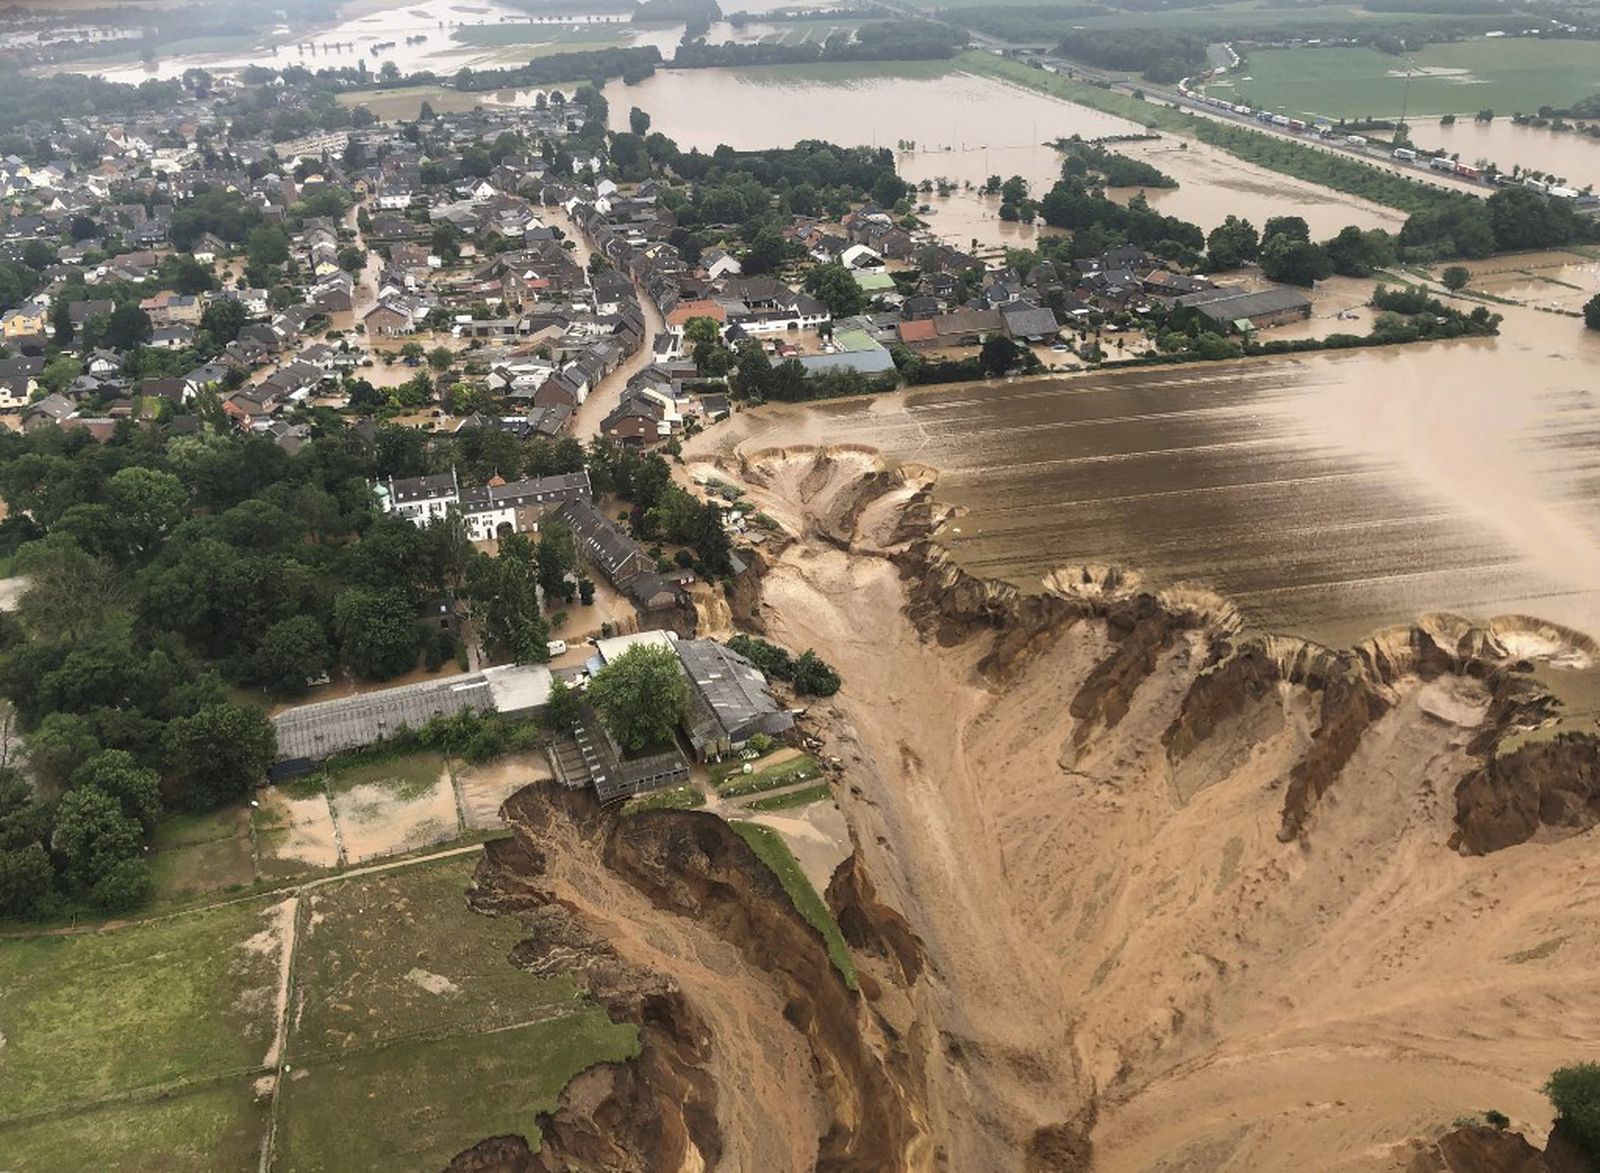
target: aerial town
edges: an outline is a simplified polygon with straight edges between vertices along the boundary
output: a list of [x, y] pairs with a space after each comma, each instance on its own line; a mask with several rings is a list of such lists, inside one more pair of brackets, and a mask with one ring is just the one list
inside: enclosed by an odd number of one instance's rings
[[1310, 5], [810, 2], [726, 12], [715, 0], [19, 0], [0, 17], [0, 1170], [497, 1170], [1266, 1170], [1571, 1173], [1600, 1167], [1600, 917], [1586, 901], [1600, 802], [1600, 7], [1496, 0], [1337, 0]]

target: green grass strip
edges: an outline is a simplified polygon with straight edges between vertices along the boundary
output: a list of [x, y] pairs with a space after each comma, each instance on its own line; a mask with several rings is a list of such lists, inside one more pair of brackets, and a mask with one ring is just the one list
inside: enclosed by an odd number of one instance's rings
[[730, 825], [777, 877], [797, 910], [824, 937], [830, 958], [851, 991], [859, 991], [859, 982], [854, 964], [837, 923], [827, 906], [805, 875], [798, 862], [780, 835], [767, 827], [745, 821], [731, 821]]

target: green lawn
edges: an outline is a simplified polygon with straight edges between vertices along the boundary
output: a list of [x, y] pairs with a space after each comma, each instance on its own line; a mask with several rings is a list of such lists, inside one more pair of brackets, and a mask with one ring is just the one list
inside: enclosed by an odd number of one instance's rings
[[[523, 934], [516, 921], [477, 916], [464, 900], [478, 856], [471, 854], [330, 883], [301, 896], [286, 1057], [290, 1067], [278, 1099], [274, 1170], [437, 1169], [459, 1150], [487, 1136], [515, 1131], [536, 1139], [535, 1113], [550, 1108], [571, 1076], [594, 1063], [627, 1059], [638, 1052], [637, 1030], [580, 997], [570, 977], [536, 978], [510, 964], [509, 951]], [[268, 1123], [270, 1085], [258, 1086], [275, 1033], [281, 954], [271, 899], [255, 899], [78, 936], [43, 936], [0, 943], [0, 1168], [49, 1172], [106, 1169], [183, 1173], [254, 1169]], [[225, 817], [169, 819], [157, 835], [165, 853], [232, 841]]]
[[831, 794], [829, 786], [825, 782], [783, 794], [756, 800], [746, 805], [746, 809], [753, 811], [768, 811], [788, 809], [804, 806], [829, 798]]
[[255, 1099], [247, 1082], [237, 1081], [152, 1100], [116, 1103], [16, 1125], [0, 1124], [0, 1162], [15, 1173], [80, 1173], [84, 1170], [116, 1170], [120, 1173], [208, 1173], [255, 1169], [266, 1119], [266, 1103]]
[[827, 906], [805, 875], [799, 864], [779, 834], [767, 827], [744, 821], [731, 821], [730, 825], [775, 874], [798, 911], [823, 936], [831, 959], [851, 990], [859, 989], [855, 966], [837, 923]]
[[78, 936], [39, 937], [0, 944], [0, 1034], [7, 1040], [0, 1054], [0, 1118], [59, 1108], [118, 1093], [247, 1071], [262, 1063], [273, 1037], [273, 1013], [279, 954], [268, 935], [267, 901], [249, 901], [122, 929]]
[[695, 809], [705, 805], [705, 795], [691, 784], [654, 791], [629, 799], [623, 807], [623, 815], [631, 815], [650, 810], [667, 809]]
[[467, 910], [464, 897], [479, 857], [473, 854], [329, 884], [310, 894], [297, 960], [296, 982], [298, 1026], [289, 1044], [289, 1057], [299, 1064], [319, 1055], [333, 1056], [414, 1035], [437, 1036], [503, 1027], [544, 1014], [581, 1009], [571, 979], [539, 980], [507, 963], [509, 950], [525, 934], [514, 920], [482, 917]]
[[600, 1009], [591, 1009], [549, 1021], [496, 1033], [434, 1041], [405, 1041], [345, 1058], [298, 1067], [285, 1089], [274, 1164], [275, 1173], [344, 1173], [440, 1169], [459, 1151], [486, 1137], [516, 1132], [537, 1144], [536, 1113], [554, 1108], [561, 1090], [573, 1076], [596, 1063], [629, 1059], [639, 1052], [635, 1027], [611, 1023]]
[[[1600, 92], [1600, 42], [1525, 38], [1475, 39], [1461, 42], [1433, 44], [1408, 57], [1395, 57], [1370, 48], [1340, 47], [1252, 51], [1243, 69], [1230, 78], [1234, 85], [1213, 87], [1214, 94], [1293, 115], [1319, 115], [1330, 117], [1397, 117], [1404, 106], [1409, 115], [1463, 114], [1489, 108], [1501, 115], [1535, 112], [1541, 105], [1566, 106]], [[1408, 60], [1417, 67], [1406, 94]]]
[[742, 763], [732, 763], [713, 776], [717, 783], [719, 795], [724, 798], [735, 798], [793, 784], [815, 776], [820, 768], [815, 759], [806, 754], [776, 764], [757, 769], [747, 775], [740, 773]]

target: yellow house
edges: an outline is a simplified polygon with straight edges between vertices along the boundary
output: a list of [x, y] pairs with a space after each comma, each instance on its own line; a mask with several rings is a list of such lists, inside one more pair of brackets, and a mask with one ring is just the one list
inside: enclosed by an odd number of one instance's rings
[[4, 315], [0, 320], [0, 333], [7, 339], [39, 336], [44, 333], [48, 314], [47, 310], [40, 302], [30, 302], [22, 305]]

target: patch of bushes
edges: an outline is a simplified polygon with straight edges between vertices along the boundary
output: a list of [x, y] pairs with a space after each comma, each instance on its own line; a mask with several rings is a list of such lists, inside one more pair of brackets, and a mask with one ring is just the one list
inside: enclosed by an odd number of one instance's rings
[[838, 692], [841, 681], [836, 671], [809, 650], [795, 659], [785, 650], [764, 640], [739, 633], [727, 641], [728, 647], [751, 662], [769, 678], [790, 682], [798, 694], [826, 697]]

